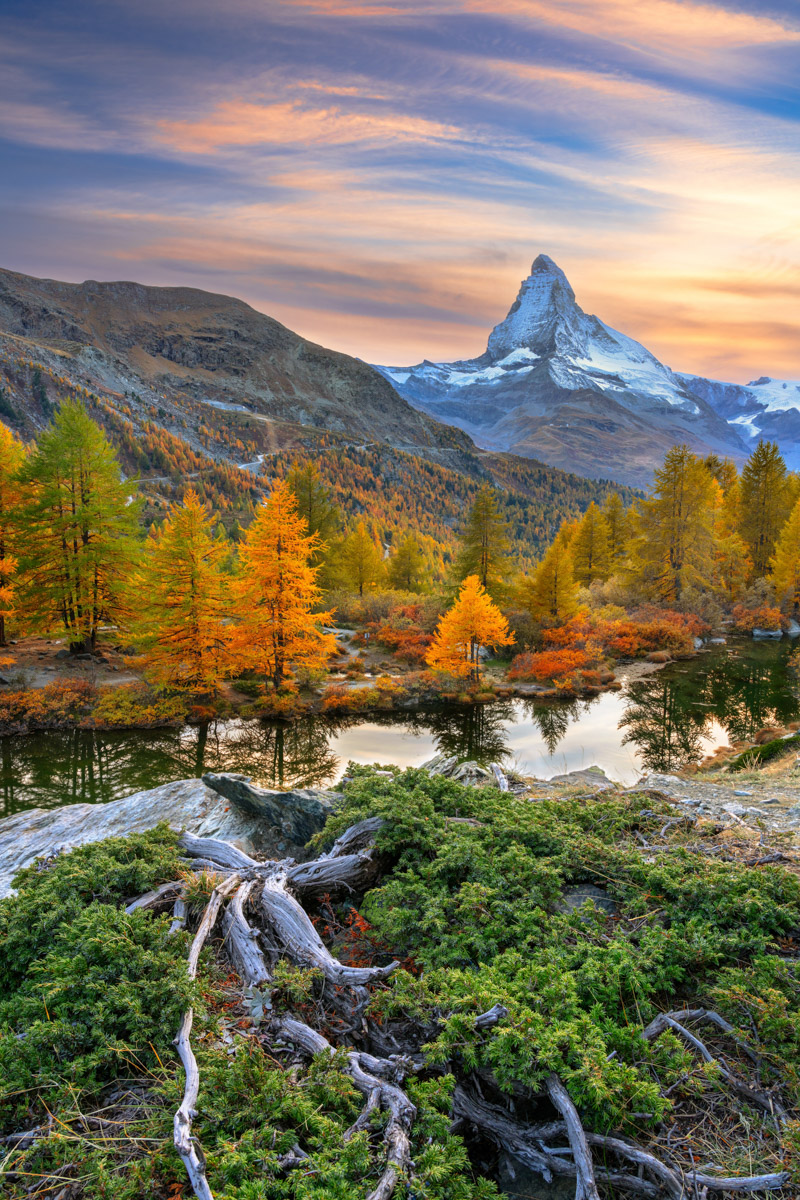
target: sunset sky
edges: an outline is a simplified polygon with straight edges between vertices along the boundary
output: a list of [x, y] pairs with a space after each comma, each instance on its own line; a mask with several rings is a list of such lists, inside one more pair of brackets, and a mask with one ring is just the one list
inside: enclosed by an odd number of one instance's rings
[[3, 0], [0, 33], [0, 266], [70, 281], [124, 279], [195, 286], [239, 296], [309, 338], [373, 361], [398, 364], [475, 355], [484, 349], [488, 330], [504, 315], [536, 253], [547, 252], [567, 272], [582, 307], [640, 340], [673, 368], [744, 382], [761, 374], [800, 379], [800, 9], [797, 1], [701, 3], [675, 0], [138, 0]]

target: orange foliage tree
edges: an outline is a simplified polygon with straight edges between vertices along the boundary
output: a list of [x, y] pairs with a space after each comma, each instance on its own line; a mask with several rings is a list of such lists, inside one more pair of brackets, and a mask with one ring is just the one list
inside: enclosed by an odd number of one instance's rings
[[296, 498], [285, 480], [276, 480], [270, 495], [259, 508], [241, 546], [239, 570], [232, 584], [234, 617], [238, 620], [229, 641], [233, 665], [258, 671], [278, 689], [293, 667], [316, 668], [324, 666], [335, 651], [335, 639], [320, 628], [331, 620], [331, 612], [313, 612], [321, 594], [317, 581], [317, 570], [309, 564], [318, 543], [316, 536], [308, 536], [306, 524], [298, 514]]
[[15, 606], [14, 591], [14, 578], [18, 561], [12, 551], [13, 514], [20, 497], [20, 492], [16, 477], [24, 457], [24, 449], [21, 443], [5, 425], [0, 424], [0, 647], [7, 645], [7, 622], [13, 615]]
[[222, 566], [229, 550], [223, 535], [214, 535], [211, 511], [200, 500], [195, 489], [189, 488], [180, 507], [176, 506], [160, 528], [150, 534], [139, 584], [142, 598], [141, 625], [147, 660], [157, 681], [168, 686], [201, 692], [215, 691], [223, 669], [226, 638], [225, 616], [226, 590]]
[[426, 658], [428, 665], [462, 676], [471, 676], [477, 681], [479, 677], [479, 647], [484, 646], [493, 648], [514, 643], [514, 637], [509, 633], [507, 620], [493, 602], [477, 576], [473, 575], [467, 577], [452, 608], [441, 618]]

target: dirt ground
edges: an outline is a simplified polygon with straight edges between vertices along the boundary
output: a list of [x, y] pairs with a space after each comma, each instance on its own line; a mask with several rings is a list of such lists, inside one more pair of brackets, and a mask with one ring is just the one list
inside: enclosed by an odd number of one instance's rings
[[60, 680], [82, 680], [100, 686], [129, 684], [141, 678], [131, 667], [130, 657], [114, 651], [114, 640], [100, 641], [94, 658], [57, 657], [59, 653], [69, 649], [66, 640], [31, 637], [11, 644], [0, 652], [1, 657], [12, 660], [0, 668], [0, 686], [4, 690], [41, 687]]

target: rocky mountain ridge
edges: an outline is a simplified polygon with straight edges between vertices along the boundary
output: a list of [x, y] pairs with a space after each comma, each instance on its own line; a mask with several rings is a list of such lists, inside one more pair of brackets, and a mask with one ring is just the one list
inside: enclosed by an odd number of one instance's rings
[[[485, 353], [475, 359], [446, 363], [423, 362], [411, 367], [377, 367], [405, 398], [424, 411], [464, 429], [481, 446], [536, 457], [555, 466], [646, 487], [668, 448], [677, 442], [687, 442], [699, 453], [714, 453], [742, 461], [760, 434], [777, 437], [777, 431], [762, 414], [755, 423], [749, 419], [758, 405], [757, 384], [751, 386], [744, 420], [739, 409], [732, 418], [710, 381], [676, 374], [642, 345], [581, 309], [563, 271], [545, 254], [537, 256], [507, 315], [490, 333]], [[788, 405], [782, 414], [781, 439], [793, 441], [791, 421], [800, 425], [800, 412]]]

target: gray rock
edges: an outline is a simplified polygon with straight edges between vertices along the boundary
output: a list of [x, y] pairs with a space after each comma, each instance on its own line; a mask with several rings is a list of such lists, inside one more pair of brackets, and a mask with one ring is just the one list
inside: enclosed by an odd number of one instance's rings
[[614, 790], [618, 786], [607, 777], [604, 771], [597, 764], [586, 768], [554, 776], [548, 781], [552, 784], [558, 784], [579, 786], [586, 785], [591, 787], [596, 791]]
[[603, 888], [590, 883], [583, 883], [564, 888], [561, 900], [556, 907], [558, 912], [566, 913], [577, 910], [591, 900], [595, 907], [613, 915], [617, 910], [617, 904], [608, 892]]
[[800, 636], [800, 623], [793, 619], [791, 619], [788, 624], [787, 631], [788, 636], [793, 638], [799, 636]]
[[574, 1179], [554, 1178], [551, 1182], [547, 1182], [540, 1173], [533, 1170], [520, 1160], [511, 1155], [503, 1153], [498, 1164], [498, 1184], [501, 1194], [516, 1200], [574, 1200], [576, 1185]]
[[766, 630], [759, 628], [754, 628], [752, 634], [753, 638], [757, 640], [764, 640], [769, 639], [780, 640], [783, 635], [781, 630]]
[[70, 656], [70, 651], [67, 649], [62, 649], [57, 651], [54, 658], [61, 660], [68, 659]]
[[[177, 830], [186, 829], [193, 833], [231, 842], [250, 854], [283, 857], [276, 849], [282, 833], [263, 818], [248, 814], [229, 803], [198, 778], [177, 781], [104, 804], [77, 803], [47, 810], [30, 809], [0, 820], [0, 896], [8, 894], [14, 874], [40, 857], [50, 855], [62, 847], [70, 848], [116, 836], [145, 831], [164, 821]], [[294, 857], [304, 857], [302, 847], [293, 845], [287, 848]]]
[[727, 645], [727, 640], [722, 637], [716, 637], [709, 639], [709, 645]]
[[245, 813], [265, 819], [291, 842], [302, 845], [321, 829], [342, 798], [341, 793], [312, 789], [299, 789], [284, 791], [261, 788], [251, 783], [248, 777], [232, 773], [210, 774], [203, 775], [203, 782], [211, 789], [227, 799]]

